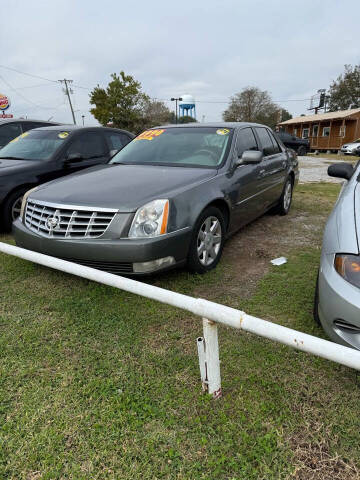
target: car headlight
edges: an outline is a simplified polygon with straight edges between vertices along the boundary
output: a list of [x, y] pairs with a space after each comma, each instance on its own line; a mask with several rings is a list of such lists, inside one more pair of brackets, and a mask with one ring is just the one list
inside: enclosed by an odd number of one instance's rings
[[151, 202], [138, 209], [133, 220], [129, 233], [129, 238], [150, 238], [165, 234], [167, 232], [167, 228], [169, 212], [169, 201], [166, 199], [159, 199]]
[[32, 192], [36, 191], [39, 187], [40, 186], [37, 186], [27, 191], [24, 195], [22, 201], [20, 213], [20, 217], [21, 221], [23, 221], [25, 212], [26, 203], [29, 196]]
[[334, 264], [335, 270], [347, 281], [353, 285], [360, 288], [360, 256], [351, 254], [336, 254]]

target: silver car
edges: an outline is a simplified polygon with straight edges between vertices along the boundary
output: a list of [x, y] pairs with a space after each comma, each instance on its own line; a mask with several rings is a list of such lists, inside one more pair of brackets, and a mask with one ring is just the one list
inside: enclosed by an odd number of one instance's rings
[[359, 155], [360, 153], [360, 139], [357, 139], [352, 142], [342, 145], [341, 149], [341, 153], [345, 154], [354, 155]]
[[341, 192], [334, 208], [330, 215], [325, 228], [320, 265], [316, 289], [314, 307], [314, 318], [320, 324], [331, 339], [337, 342], [360, 350], [360, 221], [360, 161], [354, 168], [351, 164], [341, 163], [331, 165], [328, 170], [328, 175], [345, 179]]

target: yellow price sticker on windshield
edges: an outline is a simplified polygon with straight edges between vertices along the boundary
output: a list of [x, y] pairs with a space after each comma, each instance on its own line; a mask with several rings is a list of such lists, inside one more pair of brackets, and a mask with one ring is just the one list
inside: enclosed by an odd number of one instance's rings
[[20, 140], [20, 139], [25, 137], [29, 135], [29, 132], [24, 132], [24, 133], [15, 138], [8, 143], [11, 143], [16, 142]]
[[230, 130], [225, 128], [223, 129], [219, 129], [215, 132], [219, 135], [228, 135], [230, 131]]
[[65, 139], [69, 134], [69, 132], [61, 132], [58, 134], [58, 138], [63, 139]]
[[149, 130], [145, 131], [135, 138], [135, 140], [150, 140], [150, 141], [154, 138], [159, 136], [165, 132], [165, 129], [159, 129], [157, 130]]

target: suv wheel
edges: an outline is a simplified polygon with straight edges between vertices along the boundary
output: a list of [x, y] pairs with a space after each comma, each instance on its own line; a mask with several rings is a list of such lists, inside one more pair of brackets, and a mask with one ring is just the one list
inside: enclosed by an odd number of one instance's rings
[[305, 146], [300, 146], [297, 151], [297, 154], [300, 156], [305, 156], [307, 152], [307, 150]]
[[225, 228], [225, 224], [223, 216], [220, 210], [215, 207], [208, 207], [201, 214], [197, 221], [194, 229], [189, 251], [188, 260], [188, 266], [191, 271], [202, 274], [216, 267], [221, 257], [224, 243]]

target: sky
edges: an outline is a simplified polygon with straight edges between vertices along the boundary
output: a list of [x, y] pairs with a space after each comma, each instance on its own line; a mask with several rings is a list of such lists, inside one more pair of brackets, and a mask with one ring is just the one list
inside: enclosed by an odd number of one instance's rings
[[359, 22], [360, 0], [303, 0], [294, 4], [284, 0], [190, 0], [176, 1], [70, 0], [1, 0], [2, 12], [2, 23], [0, 31], [0, 93], [10, 96], [11, 106], [8, 112], [18, 116], [72, 123], [72, 118], [67, 100], [57, 79], [73, 79], [73, 101], [77, 122], [89, 125], [97, 123], [90, 113], [89, 94], [97, 84], [106, 88], [111, 73], [123, 71], [141, 82], [143, 91], [153, 98], [165, 100], [169, 108], [174, 109], [174, 104], [168, 99], [188, 93], [195, 97], [198, 121], [220, 121], [231, 96], [248, 86], [255, 86], [268, 91], [274, 101], [294, 115], [309, 114], [309, 99], [319, 88], [326, 88], [344, 71], [344, 64], [360, 64]]

